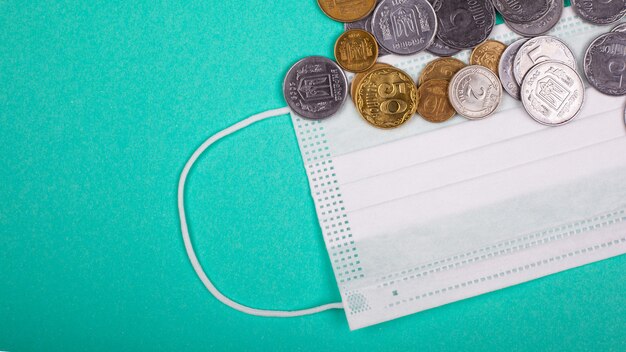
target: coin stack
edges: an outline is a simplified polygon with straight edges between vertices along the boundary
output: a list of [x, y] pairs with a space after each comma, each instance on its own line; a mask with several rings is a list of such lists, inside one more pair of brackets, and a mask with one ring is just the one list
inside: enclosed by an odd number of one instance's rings
[[[309, 119], [322, 119], [334, 115], [347, 99], [348, 83], [345, 71], [356, 73], [350, 87], [350, 95], [360, 115], [371, 125], [385, 129], [395, 128], [404, 124], [416, 113], [429, 122], [438, 123], [445, 122], [457, 114], [471, 120], [484, 119], [496, 111], [505, 92], [521, 102], [530, 116], [539, 123], [551, 126], [561, 125], [573, 120], [583, 106], [585, 92], [583, 80], [576, 70], [576, 61], [570, 49], [558, 38], [543, 35], [559, 22], [564, 6], [562, 0], [482, 0], [460, 1], [428, 0], [364, 0], [341, 2], [333, 0], [318, 0], [319, 7], [331, 18], [345, 23], [345, 32], [337, 39], [334, 52], [336, 61], [320, 57], [305, 58], [290, 68], [284, 83], [284, 94], [289, 105], [296, 114]], [[626, 95], [626, 24], [621, 24], [611, 32], [597, 38], [590, 46], [585, 57], [585, 76], [593, 87], [605, 94]], [[626, 14], [626, 0], [601, 1], [577, 0], [571, 2], [575, 12], [586, 21], [598, 25], [605, 25], [617, 22]], [[413, 55], [425, 51], [441, 57], [426, 65], [416, 84], [406, 72], [387, 64], [377, 62], [379, 57], [387, 54]], [[524, 37], [508, 46], [489, 38], [495, 23], [497, 9], [509, 28]], [[469, 65], [450, 57], [466, 49], [472, 49]]]

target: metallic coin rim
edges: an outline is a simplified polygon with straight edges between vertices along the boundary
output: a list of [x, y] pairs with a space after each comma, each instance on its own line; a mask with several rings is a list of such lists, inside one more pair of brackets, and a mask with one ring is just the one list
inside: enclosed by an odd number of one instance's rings
[[[470, 120], [482, 120], [494, 114], [499, 107], [502, 101], [502, 85], [498, 77], [491, 70], [479, 65], [470, 65], [461, 70], [451, 79], [448, 93], [451, 104], [458, 114]], [[498, 101], [488, 114], [484, 115], [471, 115], [463, 113], [464, 108], [455, 99], [459, 99], [454, 93], [456, 83], [462, 79], [466, 72], [472, 70], [479, 70], [486, 74], [498, 90]]]
[[[379, 51], [377, 39], [370, 33], [364, 30], [360, 29], [350, 29], [352, 30], [345, 31], [338, 37], [335, 43], [334, 50], [335, 59], [337, 64], [342, 68], [347, 71], [355, 73], [359, 73], [367, 71], [375, 65], [378, 58]], [[337, 52], [339, 43], [343, 38], [354, 32], [361, 32], [373, 42], [375, 47], [375, 55], [373, 56], [373, 60], [369, 65], [369, 66], [364, 69], [360, 70], [355, 70], [344, 65], [338, 58]]]
[[[527, 24], [521, 24], [510, 21], [505, 20], [505, 24], [514, 32], [520, 35], [525, 37], [529, 37], [542, 36], [551, 31], [559, 22], [562, 16], [564, 9], [564, 4], [563, 0], [550, 0], [552, 3], [559, 4], [558, 9], [558, 14], [555, 15], [555, 20], [548, 26], [544, 28], [541, 32], [537, 33], [528, 33], [521, 30], [519, 26]], [[541, 21], [551, 13], [549, 9], [548, 12], [542, 17], [531, 23], [528, 23], [528, 25], [533, 25], [533, 27], [540, 27], [536, 23]]]
[[[425, 49], [428, 52], [436, 56], [438, 56], [442, 58], [446, 58], [451, 57], [457, 54], [462, 51], [462, 49], [454, 48], [449, 46], [445, 43], [436, 35], [433, 41], [429, 47]], [[435, 44], [438, 39], [443, 47], [444, 45], [446, 49], [450, 50], [445, 52], [441, 51], [433, 50]], [[438, 18], [437, 21], [438, 23]]]
[[609, 25], [617, 22], [626, 15], [626, 7], [618, 14], [615, 15], [615, 17], [609, 17], [605, 20], [599, 21], [593, 21], [593, 19], [589, 17], [587, 13], [579, 9], [578, 0], [571, 0], [571, 6], [576, 14], [585, 22], [597, 25]]
[[[429, 85], [435, 84], [443, 82], [449, 89], [450, 81], [441, 79], [432, 79], [427, 81], [423, 84], [417, 89], [417, 94], [416, 113], [425, 120], [432, 123], [442, 123], [447, 121], [454, 117], [457, 113], [451, 103], [448, 94], [448, 101], [452, 109], [450, 117], [446, 115], [444, 120], [436, 121], [438, 120], [431, 119], [421, 113], [419, 108], [420, 102], [421, 93], [422, 89], [426, 89], [425, 87]], [[446, 90], [449, 95], [449, 90], [446, 88]]]
[[[518, 62], [521, 58], [521, 54], [524, 48], [525, 47], [531, 44], [531, 42], [546, 38], [554, 40], [558, 42], [564, 46], [567, 50], [567, 52], [570, 56], [572, 65], [570, 67], [576, 69], [576, 60], [574, 55], [571, 49], [568, 45], [558, 38], [551, 36], [538, 36], [528, 40], [519, 50], [514, 61], [514, 76], [518, 84], [521, 86], [524, 78], [528, 71], [524, 74], [523, 78], [518, 76], [522, 74], [517, 72], [519, 67]], [[560, 61], [558, 60], [547, 60], [550, 61]], [[570, 63], [564, 62], [566, 64]]]
[[483, 65], [479, 63], [475, 56], [478, 50], [482, 47], [490, 43], [492, 43], [503, 46], [504, 48], [500, 54], [500, 56], [498, 59], [498, 66], [495, 73], [499, 78], [499, 63], [501, 59], [504, 52], [508, 47], [507, 45], [499, 41], [491, 39], [487, 39], [482, 43], [474, 48], [471, 53], [469, 61], [470, 65], [479, 65], [485, 67], [489, 69], [488, 67]]
[[617, 32], [626, 33], [626, 22], [619, 24], [614, 27], [611, 31], [612, 32]]
[[[488, 23], [488, 30], [485, 34], [481, 39], [481, 40], [475, 43], [464, 43], [467, 45], [455, 45], [458, 44], [463, 44], [461, 43], [453, 43], [449, 40], [452, 38], [447, 38], [443, 36], [441, 31], [437, 31], [437, 35], [440, 40], [450, 47], [455, 48], [462, 50], [471, 49], [488, 39], [490, 34], [492, 33], [495, 26], [496, 16], [496, 11], [491, 0], [483, 0], [493, 10], [489, 12], [491, 19]], [[439, 15], [436, 10], [437, 18], [437, 23], [439, 20]], [[443, 27], [438, 24], [438, 27]]]
[[[459, 71], [464, 68], [468, 66], [462, 61], [458, 59], [451, 57], [442, 57], [444, 58], [439, 58], [432, 60], [426, 64], [426, 65], [422, 70], [419, 77], [418, 78], [418, 84], [421, 85], [428, 81], [433, 79], [434, 78], [426, 79], [426, 71], [431, 67], [436, 65], [440, 62], [445, 61], [451, 61], [459, 63], [463, 65]], [[449, 78], [449, 82], [451, 80], [453, 76]]]
[[[504, 11], [498, 8], [497, 3], [500, 3], [496, 0], [492, 0], [492, 3], [494, 7], [501, 15], [503, 19], [513, 22], [522, 23], [532, 22], [537, 20], [543, 17], [548, 12], [550, 3], [549, 3], [551, 0], [546, 1], [547, 5], [547, 6], [546, 10], [542, 13], [538, 13], [540, 14], [536, 17], [535, 17], [534, 13], [533, 16], [524, 18], [518, 17], [520, 18], [515, 18]], [[524, 1], [528, 1], [526, 0], [521, 0]], [[562, 1], [564, 0], [559, 0]]]
[[520, 93], [520, 86], [517, 82], [514, 76], [513, 68], [513, 64], [510, 65], [510, 69], [511, 75], [506, 74], [503, 63], [508, 56], [512, 56], [514, 64], [515, 55], [507, 55], [514, 51], [516, 55], [519, 50], [529, 39], [527, 38], [522, 38], [512, 43], [506, 48], [501, 57], [500, 62], [498, 66], [499, 76], [503, 87], [506, 92], [512, 97], [517, 100], [520, 100], [521, 98], [520, 94], [517, 95], [510, 91], [504, 83], [502, 77], [508, 77], [508, 79], [518, 87], [518, 93]]
[[[530, 101], [526, 101], [529, 99], [524, 99], [525, 95], [522, 94], [522, 103], [527, 113], [532, 119], [541, 124], [546, 126], [555, 127], [561, 126], [569, 123], [577, 117], [581, 112], [586, 100], [585, 87], [584, 83], [581, 76], [576, 70], [565, 63], [558, 61], [545, 61], [534, 66], [529, 70], [528, 74], [534, 71], [539, 69], [543, 66], [555, 65], [559, 65], [570, 70], [579, 81], [580, 85], [582, 88], [582, 96], [580, 105], [574, 115], [569, 118], [568, 119], [558, 123], [550, 123], [542, 120], [534, 116], [531, 109], [529, 109], [527, 105], [530, 104]], [[528, 84], [530, 84], [526, 79], [521, 86], [521, 92], [523, 92]]]
[[[285, 101], [293, 113], [300, 117], [311, 120], [322, 120], [331, 117], [337, 113], [345, 103], [347, 99], [348, 89], [348, 81], [345, 73], [338, 64], [334, 61], [328, 58], [321, 56], [309, 56], [299, 60], [291, 66], [283, 80], [283, 96]], [[330, 110], [326, 113], [321, 116], [306, 116], [305, 114], [301, 114], [297, 109], [293, 107], [290, 101], [287, 96], [286, 91], [288, 79], [294, 70], [302, 63], [311, 59], [319, 59], [327, 61], [332, 64], [335, 65], [341, 74], [345, 89], [342, 95], [342, 100], [336, 109]]]
[[367, 17], [367, 16], [373, 12], [376, 7], [377, 3], [375, 0], [372, 5], [365, 14], [358, 18], [354, 19], [347, 20], [334, 17], [330, 13], [325, 10], [321, 3], [322, 0], [317, 0], [318, 5], [322, 12], [327, 16], [333, 20], [343, 23], [351, 23], [356, 22]]
[[[369, 124], [377, 128], [384, 130], [389, 130], [397, 128], [405, 124], [415, 115], [417, 107], [417, 88], [414, 81], [408, 73], [391, 65], [390, 67], [383, 67], [374, 69], [369, 71], [365, 73], [363, 79], [359, 83], [356, 90], [357, 93], [355, 99], [355, 103], [356, 109], [361, 117]], [[412, 101], [413, 107], [407, 117], [402, 120], [398, 125], [386, 127], [387, 126], [379, 126], [373, 123], [362, 114], [359, 108], [360, 100], [359, 102], [360, 92], [365, 81], [368, 75], [372, 75], [377, 72], [383, 70], [393, 70], [398, 72], [406, 76], [411, 83], [415, 99]]]
[[[358, 85], [364, 76], [367, 72], [367, 71], [355, 74], [350, 84], [350, 94], [351, 98], [355, 103], [356, 88], [357, 90]], [[377, 61], [371, 69], [369, 70], [373, 69], [385, 67], [392, 67], [394, 66], [384, 63], [378, 62]]]
[[393, 54], [404, 56], [413, 55], [421, 52], [425, 50], [432, 45], [434, 39], [438, 32], [439, 28], [438, 18], [436, 13], [433, 7], [429, 1], [425, 0], [407, 0], [409, 1], [418, 2], [422, 2], [427, 5], [428, 9], [430, 9], [433, 18], [434, 18], [432, 34], [429, 39], [426, 45], [421, 49], [404, 53], [401, 53], [390, 48], [385, 45], [384, 41], [378, 39], [376, 35], [375, 25], [377, 17], [379, 14], [380, 10], [385, 2], [393, 2], [393, 0], [382, 0], [376, 7], [373, 13], [372, 22], [372, 31], [374, 36], [378, 42], [380, 46], [388, 51]]
[[606, 95], [613, 96], [622, 96], [626, 94], [626, 87], [624, 87], [623, 91], [619, 91], [612, 89], [608, 89], [599, 84], [595, 77], [591, 67], [592, 55], [591, 51], [594, 46], [601, 41], [611, 36], [622, 36], [626, 38], [626, 33], [620, 32], [609, 32], [599, 36], [591, 42], [586, 51], [584, 57], [584, 62], [583, 66], [584, 72], [588, 82], [597, 90], [601, 93]]

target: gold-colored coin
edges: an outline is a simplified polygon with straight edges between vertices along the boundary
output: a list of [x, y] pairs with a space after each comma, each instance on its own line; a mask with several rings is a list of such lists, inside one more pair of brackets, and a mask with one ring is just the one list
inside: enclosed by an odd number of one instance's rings
[[378, 57], [378, 45], [376, 40], [373, 35], [363, 30], [357, 29], [353, 29], [343, 33], [337, 40], [335, 45], [334, 52], [337, 63], [345, 70], [352, 72], [363, 72], [368, 70], [375, 64]]
[[430, 62], [423, 70], [419, 78], [419, 86], [430, 80], [436, 79], [447, 80], [451, 80], [454, 75], [463, 68], [466, 67], [466, 64], [459, 60], [454, 58], [440, 58]]
[[470, 65], [479, 65], [483, 66], [487, 68], [497, 75], [499, 75], [499, 69], [498, 71], [499, 64], [501, 57], [507, 46], [499, 41], [491, 40], [487, 40], [475, 48], [472, 52], [470, 59]]
[[318, 0], [318, 3], [323, 12], [332, 19], [342, 22], [354, 22], [364, 18], [374, 10], [377, 0]]
[[[361, 73], [357, 73], [352, 80], [350, 93], [353, 101], [356, 102], [356, 90], [359, 84], [365, 76], [368, 71]], [[391, 65], [384, 63], [375, 63], [374, 65], [369, 71], [379, 68], [386, 67], [392, 67]]]
[[417, 92], [417, 113], [429, 122], [438, 123], [444, 122], [452, 118], [456, 113], [449, 100], [448, 90], [449, 82], [448, 80], [434, 79], [426, 82], [420, 86]]
[[417, 103], [417, 88], [414, 82], [408, 74], [394, 67], [383, 67], [372, 70], [365, 74], [358, 86], [356, 92], [356, 100], [355, 104], [359, 112], [364, 119], [375, 127], [387, 129], [398, 127], [406, 122], [415, 114]]

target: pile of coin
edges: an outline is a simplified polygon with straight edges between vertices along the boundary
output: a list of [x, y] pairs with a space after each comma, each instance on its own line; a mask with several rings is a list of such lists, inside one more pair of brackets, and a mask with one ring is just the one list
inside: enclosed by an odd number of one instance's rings
[[[572, 120], [581, 109], [584, 101], [584, 85], [571, 50], [558, 38], [543, 35], [558, 23], [564, 7], [562, 0], [479, 0], [457, 1], [433, 0], [360, 0], [341, 2], [333, 0], [318, 0], [320, 7], [329, 17], [345, 23], [345, 32], [337, 39], [334, 50], [336, 62], [322, 57], [309, 57], [298, 62], [289, 71], [284, 83], [285, 98], [294, 112], [304, 118], [321, 119], [335, 114], [347, 99], [348, 82], [344, 71], [356, 73], [350, 87], [350, 96], [358, 111], [365, 121], [379, 128], [394, 128], [403, 125], [416, 113], [429, 122], [441, 123], [458, 114], [470, 120], [483, 119], [494, 113], [500, 104], [504, 91], [521, 102], [530, 116], [539, 123], [552, 126], [562, 125]], [[626, 95], [626, 23], [593, 41], [585, 57], [585, 75], [593, 87], [606, 94]], [[626, 13], [626, 0], [572, 0], [575, 12], [586, 21], [602, 25], [619, 21]], [[387, 54], [412, 55], [425, 50], [440, 57], [427, 65], [415, 83], [406, 72], [390, 65], [376, 62], [379, 57]], [[488, 39], [494, 27], [497, 9], [511, 30], [525, 37], [507, 46], [500, 42]], [[464, 49], [472, 49], [469, 65], [450, 57]]]

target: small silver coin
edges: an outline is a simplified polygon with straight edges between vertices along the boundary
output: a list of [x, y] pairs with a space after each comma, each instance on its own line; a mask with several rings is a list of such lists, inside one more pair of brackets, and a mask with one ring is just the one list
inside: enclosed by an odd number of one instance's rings
[[499, 77], [506, 92], [515, 99], [520, 100], [520, 86], [515, 79], [513, 69], [514, 61], [517, 53], [523, 44], [525, 44], [528, 39], [523, 38], [509, 45], [502, 55], [499, 65]]
[[389, 52], [401, 55], [411, 55], [422, 51], [431, 45], [437, 32], [437, 24], [436, 15], [432, 7], [428, 1], [424, 0], [383, 0], [374, 11], [372, 22], [372, 31], [381, 46], [388, 50]]
[[549, 0], [549, 8], [547, 13], [542, 17], [534, 21], [523, 23], [518, 23], [505, 20], [506, 25], [512, 30], [521, 36], [532, 37], [543, 35], [549, 31], [557, 25], [561, 17], [564, 8], [564, 4], [563, 0]]
[[[355, 22], [350, 22], [344, 23], [344, 31], [348, 31], [352, 29], [360, 29], [368, 32], [373, 34], [372, 27], [372, 22], [373, 12], [364, 18]], [[379, 44], [379, 57], [384, 56], [391, 53]]]
[[619, 32], [626, 33], [626, 23], [623, 23], [616, 26], [616, 27], [612, 29], [612, 32]]
[[452, 79], [449, 85], [449, 94], [450, 102], [456, 111], [461, 115], [468, 119], [473, 120], [483, 119], [494, 113], [500, 104], [502, 97], [502, 88], [501, 83], [497, 76], [490, 70], [483, 66], [473, 65], [461, 69]]
[[437, 36], [447, 45], [454, 48], [463, 49], [471, 49], [478, 45], [487, 39], [491, 33], [495, 25], [496, 15], [495, 10], [490, 0], [451, 1], [449, 0], [432, 0], [433, 7], [436, 11], [439, 25]]
[[528, 71], [535, 65], [545, 61], [558, 61], [563, 62], [576, 69], [576, 62], [574, 56], [566, 44], [554, 37], [550, 36], [541, 36], [530, 39], [521, 47], [516, 55], [514, 66], [514, 75], [517, 83], [521, 85], [524, 78]]
[[462, 50], [453, 48], [447, 45], [437, 37], [435, 37], [433, 42], [426, 50], [432, 54], [442, 57], [450, 57], [457, 54]]
[[571, 0], [572, 6], [575, 12], [584, 20], [591, 23], [599, 25], [607, 25], [619, 21], [626, 13], [626, 0]]
[[544, 16], [548, 12], [549, 4], [549, 0], [492, 0], [493, 4], [496, 9], [502, 16], [505, 20], [518, 23], [526, 23], [535, 21]]
[[283, 85], [283, 91], [285, 100], [294, 113], [304, 118], [313, 119], [322, 119], [327, 118], [333, 115], [339, 110], [346, 100], [348, 83], [344, 72], [337, 63], [324, 57], [312, 56], [303, 59], [294, 64], [287, 73]]
[[584, 72], [590, 84], [602, 93], [609, 95], [616, 96], [626, 95], [626, 33], [616, 32], [611, 32], [600, 36], [592, 42], [586, 52], [584, 62]]
[[542, 124], [550, 126], [558, 126], [568, 123], [578, 115], [584, 103], [585, 92], [582, 78], [575, 70], [566, 64], [556, 61], [546, 61], [535, 66], [530, 70], [521, 87], [521, 95], [524, 108], [533, 119]]

